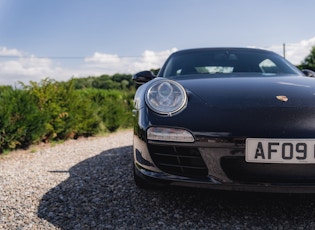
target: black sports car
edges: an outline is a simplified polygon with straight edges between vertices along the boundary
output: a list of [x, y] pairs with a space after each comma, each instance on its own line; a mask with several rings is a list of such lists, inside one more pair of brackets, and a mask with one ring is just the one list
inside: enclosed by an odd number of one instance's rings
[[138, 87], [134, 100], [135, 104], [134, 114], [135, 118], [133, 155], [134, 167], [134, 178], [137, 185], [143, 187], [162, 185], [173, 185], [249, 191], [289, 192], [315, 192], [315, 83], [314, 72], [305, 70], [304, 73], [280, 56], [270, 51], [246, 48], [204, 48], [178, 51], [172, 54], [155, 77], [150, 71], [144, 71], [134, 75], [133, 79]]

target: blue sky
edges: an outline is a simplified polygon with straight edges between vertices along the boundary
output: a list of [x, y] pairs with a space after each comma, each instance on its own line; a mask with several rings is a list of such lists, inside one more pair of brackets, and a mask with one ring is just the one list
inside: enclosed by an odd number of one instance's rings
[[239, 47], [255, 47], [269, 49], [282, 54], [282, 45], [286, 42], [287, 58], [295, 64], [300, 63], [315, 44], [314, 16], [315, 0], [266, 0], [262, 1], [246, 0], [112, 0], [0, 0], [0, 84], [13, 84], [18, 81], [38, 81], [43, 78], [48, 77], [58, 80], [67, 80], [73, 77], [97, 76], [101, 74], [126, 73], [133, 73], [140, 70], [160, 67], [168, 55], [176, 50], [197, 47], [234, 46]]

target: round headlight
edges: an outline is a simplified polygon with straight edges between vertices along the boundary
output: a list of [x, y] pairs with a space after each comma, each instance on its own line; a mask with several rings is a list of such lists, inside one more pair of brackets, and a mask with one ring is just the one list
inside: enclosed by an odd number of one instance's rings
[[161, 80], [155, 82], [151, 84], [147, 91], [146, 96], [146, 102], [150, 109], [157, 113], [167, 115], [171, 115], [178, 112], [186, 106], [187, 102], [187, 96], [184, 88], [178, 83], [174, 81], [168, 80]]

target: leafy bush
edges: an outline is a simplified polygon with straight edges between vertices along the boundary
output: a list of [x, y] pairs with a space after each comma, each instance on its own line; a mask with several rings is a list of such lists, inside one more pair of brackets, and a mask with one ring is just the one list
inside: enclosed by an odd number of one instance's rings
[[[126, 90], [108, 90], [91, 88], [79, 89], [74, 88], [76, 81], [73, 79], [67, 82], [57, 82], [47, 78], [38, 83], [31, 81], [29, 85], [21, 83], [21, 89], [15, 89], [5, 86], [0, 87], [0, 153], [7, 149], [26, 148], [31, 144], [40, 141], [47, 142], [94, 135], [103, 132], [112, 132], [121, 127], [130, 127], [132, 124], [132, 117], [131, 113], [133, 101], [134, 90], [130, 89]], [[122, 84], [127, 88], [127, 81], [122, 78]], [[118, 75], [115, 78], [120, 79]]]
[[18, 148], [26, 148], [32, 143], [39, 141], [44, 132], [43, 126], [45, 119], [36, 104], [33, 96], [29, 92], [21, 90], [16, 90], [7, 87], [5, 88], [1, 87], [0, 90], [0, 154], [5, 150], [10, 150]]
[[24, 89], [34, 96], [39, 109], [45, 118], [45, 134], [43, 137], [43, 141], [58, 140], [64, 140], [68, 138], [78, 137], [82, 135], [86, 136], [95, 134], [98, 130], [98, 125], [100, 122], [93, 106], [87, 98], [76, 92], [73, 85], [73, 81], [65, 82], [56, 82], [52, 80], [46, 79], [39, 83], [31, 82], [29, 86], [24, 85]]
[[89, 98], [90, 102], [94, 104], [95, 110], [103, 125], [105, 129], [111, 132], [116, 131], [120, 127], [126, 127], [130, 126], [132, 116], [131, 112], [132, 108], [132, 100], [133, 94], [116, 90], [109, 90], [91, 89], [87, 89], [80, 92], [87, 98]]

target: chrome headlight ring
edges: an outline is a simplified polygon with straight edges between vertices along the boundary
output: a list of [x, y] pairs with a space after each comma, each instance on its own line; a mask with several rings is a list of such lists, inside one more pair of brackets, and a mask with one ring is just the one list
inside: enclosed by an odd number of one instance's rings
[[158, 114], [171, 116], [185, 108], [187, 104], [187, 95], [185, 89], [178, 83], [174, 81], [170, 80], [158, 80], [151, 84], [148, 88], [145, 95], [145, 100], [149, 108]]

